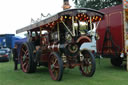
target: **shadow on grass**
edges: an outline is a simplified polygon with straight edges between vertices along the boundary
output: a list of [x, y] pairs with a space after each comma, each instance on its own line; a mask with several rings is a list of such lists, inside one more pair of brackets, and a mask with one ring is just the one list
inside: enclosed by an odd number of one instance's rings
[[[67, 68], [63, 70], [63, 74], [62, 81], [64, 80], [65, 81], [69, 81], [70, 79], [72, 82], [75, 78], [75, 80], [79, 80], [87, 78], [91, 78], [90, 77], [86, 77], [82, 75], [81, 74], [78, 68], [77, 67], [73, 69], [69, 69]], [[38, 67], [36, 72], [33, 74], [38, 75], [42, 75], [40, 77], [44, 78], [48, 78], [46, 79], [51, 78], [49, 72], [47, 67], [40, 66], [42, 67]], [[75, 69], [75, 70], [74, 71], [74, 69]], [[52, 80], [53, 79], [51, 79], [51, 80]]]
[[0, 63], [8, 63], [10, 61], [0, 61]]
[[48, 68], [49, 67], [45, 67], [41, 66], [42, 67], [38, 67], [36, 71], [36, 74], [45, 73], [43, 74], [48, 74], [49, 73]]
[[109, 65], [111, 66], [108, 66], [104, 67], [105, 72], [106, 71], [109, 70], [107, 71], [112, 70], [121, 71], [125, 71], [126, 69], [125, 70], [124, 66], [117, 67], [115, 66]]
[[101, 59], [100, 62], [98, 58], [96, 61], [97, 63], [96, 64], [98, 69], [99, 71], [99, 69], [104, 71], [105, 69], [105, 71], [108, 70], [114, 70], [125, 71], [126, 69], [126, 65], [124, 65], [124, 64], [118, 67], [119, 66], [114, 66], [110, 63], [110, 59], [108, 58], [103, 58], [105, 59]]

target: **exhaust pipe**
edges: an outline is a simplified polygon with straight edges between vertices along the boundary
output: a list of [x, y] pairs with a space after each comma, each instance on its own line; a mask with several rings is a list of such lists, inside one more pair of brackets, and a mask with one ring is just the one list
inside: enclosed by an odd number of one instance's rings
[[69, 3], [69, 0], [65, 0], [62, 2], [64, 2], [63, 6], [63, 10], [70, 9], [71, 7]]

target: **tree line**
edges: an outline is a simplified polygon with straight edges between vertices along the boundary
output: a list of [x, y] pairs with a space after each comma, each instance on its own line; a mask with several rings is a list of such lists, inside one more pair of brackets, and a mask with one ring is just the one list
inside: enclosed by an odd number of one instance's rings
[[122, 4], [122, 0], [73, 0], [77, 8], [82, 8], [80, 7], [84, 8], [82, 7], [86, 8], [90, 8], [98, 10], [101, 9], [109, 7], [114, 6], [121, 4]]

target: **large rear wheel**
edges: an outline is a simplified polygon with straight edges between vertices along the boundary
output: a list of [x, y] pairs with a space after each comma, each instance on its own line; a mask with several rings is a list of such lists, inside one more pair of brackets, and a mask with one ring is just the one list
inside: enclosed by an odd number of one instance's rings
[[63, 64], [62, 59], [61, 59], [59, 54], [54, 52], [50, 55], [49, 60], [48, 66], [50, 74], [52, 79], [55, 80], [60, 81], [62, 79], [63, 73]]
[[122, 61], [124, 61], [119, 57], [115, 57], [117, 58], [114, 57], [112, 58], [111, 59], [111, 64], [114, 66], [118, 66], [118, 67], [122, 65]]
[[21, 47], [20, 55], [21, 65], [23, 72], [28, 73], [32, 73], [36, 71], [36, 63], [34, 61], [33, 56], [34, 58], [33, 52], [33, 48], [31, 47], [33, 47], [31, 43], [29, 42], [25, 42], [27, 43], [24, 43]]
[[84, 50], [81, 52], [82, 56], [81, 57], [82, 59], [80, 67], [80, 70], [81, 74], [87, 77], [90, 77], [94, 75], [96, 67], [95, 60], [95, 59], [93, 55], [90, 51], [86, 50]]

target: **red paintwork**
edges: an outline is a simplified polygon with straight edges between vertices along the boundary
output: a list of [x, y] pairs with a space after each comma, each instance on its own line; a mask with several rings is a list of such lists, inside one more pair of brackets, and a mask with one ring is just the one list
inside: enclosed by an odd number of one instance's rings
[[47, 54], [42, 54], [40, 58], [40, 62], [48, 62], [48, 60], [50, 53], [45, 53]]
[[85, 42], [91, 42], [91, 39], [89, 37], [85, 36], [80, 36], [82, 37], [78, 38], [79, 39], [75, 42], [80, 43], [80, 45]]
[[[96, 31], [100, 37], [100, 39], [96, 41], [97, 52], [101, 54], [103, 46], [103, 45], [105, 34], [107, 27], [111, 27], [109, 28], [112, 36], [112, 39], [116, 45], [120, 47], [120, 50], [124, 50], [124, 27], [123, 23], [124, 25], [123, 20], [123, 9], [122, 5], [117, 5], [119, 6], [109, 7], [111, 8], [101, 9], [100, 11], [105, 13], [105, 17], [104, 20], [101, 21]], [[106, 44], [107, 48], [109, 45], [110, 44]]]

